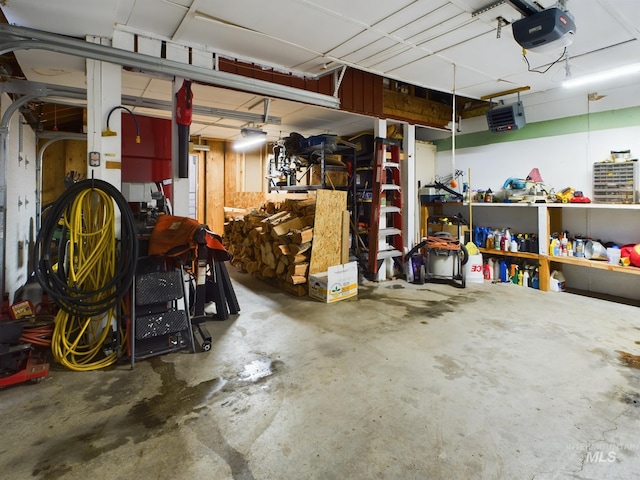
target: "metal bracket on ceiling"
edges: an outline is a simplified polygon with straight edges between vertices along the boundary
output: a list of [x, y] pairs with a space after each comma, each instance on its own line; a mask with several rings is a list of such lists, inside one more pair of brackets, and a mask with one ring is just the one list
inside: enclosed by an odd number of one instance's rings
[[498, 0], [486, 6], [472, 12], [472, 17], [475, 17], [483, 14], [506, 3], [506, 0]]
[[537, 2], [531, 2], [528, 0], [507, 0], [508, 3], [521, 13], [525, 17], [533, 15], [539, 12], [545, 8], [540, 6]]
[[340, 70], [340, 71], [339, 75], [337, 71], [334, 72], [334, 92], [333, 96], [337, 98], [338, 98], [338, 93], [341, 83], [342, 83], [347, 66], [343, 65]]
[[501, 38], [502, 28], [504, 26], [509, 25], [510, 22], [509, 22], [501, 16], [498, 16], [496, 19], [497, 21], [496, 38]]
[[[257, 102], [248, 107], [248, 110], [251, 110], [258, 106], [258, 105], [263, 104], [264, 111], [263, 120], [261, 123], [272, 123], [269, 118], [269, 112], [272, 98], [265, 98]], [[279, 121], [278, 124], [280, 123]]]

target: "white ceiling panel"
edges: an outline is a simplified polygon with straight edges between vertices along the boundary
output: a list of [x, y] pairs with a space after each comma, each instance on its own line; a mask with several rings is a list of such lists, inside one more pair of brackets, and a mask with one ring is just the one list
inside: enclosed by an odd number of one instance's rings
[[[558, 89], [567, 73], [564, 59], [543, 74], [528, 72], [520, 47], [513, 39], [510, 26], [502, 27], [502, 38], [496, 38], [498, 15], [512, 22], [522, 15], [506, 1], [476, 16], [472, 13], [492, 4], [494, 0], [404, 0], [393, 2], [362, 0], [245, 0], [236, 3], [219, 0], [119, 0], [115, 2], [100, 0], [12, 0], [0, 2], [0, 8], [10, 23], [46, 31], [83, 38], [86, 34], [111, 37], [116, 24], [126, 31], [159, 40], [173, 41], [290, 73], [313, 76], [331, 72], [343, 64], [412, 84], [447, 92], [453, 89], [453, 65], [456, 65], [456, 93], [477, 98], [516, 87], [531, 86], [530, 94]], [[571, 73], [575, 76], [606, 70], [625, 63], [640, 62], [640, 0], [567, 0], [567, 7], [575, 19], [578, 30], [569, 51]], [[269, 114], [282, 118], [282, 126], [264, 126], [272, 135], [293, 127], [305, 134], [343, 128], [348, 124], [371, 126], [371, 122], [345, 113], [273, 99]], [[30, 50], [15, 53], [28, 80], [86, 88], [84, 59], [46, 51]], [[199, 85], [193, 85], [196, 104], [229, 110], [245, 111], [262, 96]], [[149, 79], [146, 75], [123, 72], [123, 93], [171, 101], [171, 85], [167, 78]], [[224, 139], [237, 135], [236, 124], [224, 119], [201, 119], [205, 123], [192, 128], [217, 133]], [[542, 71], [558, 58], [560, 51], [543, 54], [530, 52], [527, 56], [532, 68]], [[554, 6], [557, 0], [538, 0], [537, 4], [547, 7]], [[261, 113], [263, 107], [259, 104], [250, 112]]]
[[[380, 39], [380, 35], [374, 31], [366, 30], [345, 42], [337, 46], [326, 54], [329, 56], [347, 61], [351, 61], [355, 59], [362, 59], [367, 53], [362, 51]], [[386, 42], [386, 49], [394, 45], [394, 41], [389, 38]], [[370, 52], [373, 54], [378, 53], [375, 49]], [[381, 43], [380, 48], [385, 48]]]
[[465, 19], [471, 16], [458, 7], [448, 2], [422, 2], [413, 5], [409, 8], [381, 22], [376, 27], [377, 30], [383, 30], [399, 38], [410, 41], [412, 37], [427, 30], [432, 30], [445, 23], [453, 22], [462, 23], [461, 16]]
[[174, 2], [151, 0], [136, 0], [135, 5], [128, 18], [125, 25], [139, 31], [144, 31], [153, 32], [157, 36], [171, 38], [187, 12], [188, 8]]
[[[317, 0], [313, 1], [302, 0], [298, 0], [299, 2], [311, 6], [314, 10], [321, 9], [331, 12], [335, 15], [366, 25], [372, 26], [391, 16], [397, 11], [416, 3], [415, 0], [389, 1], [383, 2], [367, 0]], [[430, 3], [443, 0], [430, 0]]]
[[382, 59], [371, 67], [385, 73], [385, 75], [391, 74], [396, 70], [406, 65], [418, 62], [421, 62], [426, 59], [429, 55], [420, 50], [405, 47], [403, 51], [395, 53], [386, 59]]
[[244, 59], [253, 61], [260, 64], [284, 68], [289, 68], [317, 57], [317, 53], [309, 51], [298, 46], [289, 44], [279, 39], [270, 37], [264, 34], [242, 30], [231, 26], [203, 19], [195, 19], [190, 23], [190, 27], [185, 32], [181, 40], [194, 45], [203, 45], [217, 52]]
[[85, 0], [81, 1], [73, 0], [20, 0], [2, 2], [2, 10], [9, 23], [60, 34], [81, 37], [88, 35], [111, 36], [116, 18], [117, 2], [98, 0]]
[[392, 40], [388, 38], [379, 38], [379, 39], [343, 57], [344, 60], [353, 63], [351, 64], [366, 65], [369, 69], [369, 63], [375, 63], [375, 60], [372, 62], [371, 59], [379, 55], [381, 55], [389, 49], [397, 47], [397, 44]]
[[300, 46], [316, 52], [326, 52], [343, 41], [360, 32], [362, 28], [358, 23], [324, 9], [310, 7], [306, 3], [287, 0], [272, 0], [268, 3], [268, 7], [272, 13], [270, 17], [264, 11], [265, 3], [261, 0], [245, 0], [241, 9], [235, 2], [215, 2], [215, 6], [210, 6], [210, 2], [199, 2], [197, 8], [198, 12], [232, 25], [248, 34], [255, 32], [261, 33], [266, 37], [279, 38], [286, 42]]

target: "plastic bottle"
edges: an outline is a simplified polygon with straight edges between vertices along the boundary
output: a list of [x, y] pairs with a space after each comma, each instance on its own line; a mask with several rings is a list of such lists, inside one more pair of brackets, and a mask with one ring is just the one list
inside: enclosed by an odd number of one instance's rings
[[531, 287], [530, 286], [530, 277], [528, 269], [525, 269], [524, 273], [523, 274], [523, 280], [522, 282], [523, 286]]
[[490, 281], [493, 271], [492, 267], [490, 266], [488, 262], [484, 264], [483, 269], [483, 276], [484, 280]]
[[487, 235], [486, 244], [486, 248], [489, 249], [493, 249], [494, 247], [494, 236], [492, 231], [488, 231], [490, 232]]
[[518, 283], [518, 279], [519, 269], [517, 265], [512, 263], [511, 268], [510, 279], [511, 283], [516, 284]]
[[568, 239], [567, 234], [568, 233], [564, 232], [561, 237], [560, 242], [560, 255], [563, 256], [568, 256]]
[[504, 245], [501, 245], [503, 251], [509, 251], [511, 243], [511, 236], [509, 228], [508, 227], [505, 231], [504, 237], [505, 239]]
[[537, 289], [539, 289], [539, 273], [537, 267], [534, 271], [533, 277], [532, 280], [532, 288]]
[[493, 199], [493, 193], [491, 189], [489, 188], [485, 193], [485, 200], [484, 198], [485, 203], [492, 203]]
[[518, 273], [517, 282], [519, 286], [523, 286], [524, 278], [524, 274], [522, 270], [521, 269]]
[[501, 280], [501, 267], [499, 261], [495, 261], [494, 263], [493, 280], [496, 281], [496, 282]]
[[508, 269], [507, 264], [504, 260], [500, 260], [499, 264], [500, 270], [500, 281], [506, 284], [509, 280], [508, 275]]
[[550, 244], [549, 253], [552, 256], [560, 256], [560, 252], [559, 247], [560, 249], [560, 243], [556, 235], [554, 235], [551, 240]]

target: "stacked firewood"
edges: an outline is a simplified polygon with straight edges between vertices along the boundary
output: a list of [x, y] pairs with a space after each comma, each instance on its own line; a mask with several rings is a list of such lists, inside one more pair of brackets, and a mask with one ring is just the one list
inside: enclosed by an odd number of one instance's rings
[[230, 218], [225, 224], [223, 243], [232, 257], [231, 263], [239, 269], [264, 279], [276, 279], [282, 288], [298, 295], [306, 295], [312, 241], [315, 206], [315, 198], [300, 200], [288, 199], [281, 203], [269, 202], [241, 217]]

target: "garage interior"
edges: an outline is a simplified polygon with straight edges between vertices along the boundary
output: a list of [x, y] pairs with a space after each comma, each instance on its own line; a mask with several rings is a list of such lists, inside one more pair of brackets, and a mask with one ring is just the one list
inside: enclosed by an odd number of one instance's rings
[[[390, 4], [293, 0], [237, 5], [211, 0], [87, 2], [25, 0], [0, 4], [1, 147], [0, 200], [3, 305], [0, 326], [0, 411], [8, 442], [0, 449], [3, 471], [8, 478], [253, 478], [636, 478], [640, 463], [638, 451], [640, 251], [637, 153], [640, 149], [640, 6], [631, 1], [421, 0]], [[258, 145], [238, 147], [239, 142], [257, 138]]]

